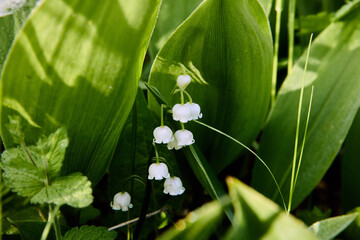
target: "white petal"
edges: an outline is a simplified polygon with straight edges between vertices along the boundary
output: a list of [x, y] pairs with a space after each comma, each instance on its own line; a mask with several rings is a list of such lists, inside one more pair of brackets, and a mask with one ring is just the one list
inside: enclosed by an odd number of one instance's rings
[[166, 179], [164, 183], [164, 191], [162, 191], [166, 194], [173, 195], [171, 196], [181, 195], [185, 190], [185, 189], [182, 184], [181, 179], [177, 177], [173, 177]]
[[184, 105], [186, 105], [190, 108], [191, 112], [191, 120], [196, 120], [202, 117], [202, 115], [201, 110], [199, 105], [195, 103], [189, 103], [189, 102]]
[[195, 141], [193, 137], [193, 135], [190, 131], [185, 129], [186, 130], [179, 130], [175, 132], [174, 136], [178, 146], [185, 146], [193, 144]]
[[155, 128], [153, 132], [154, 138], [154, 142], [159, 144], [162, 143], [168, 143], [173, 140], [173, 134], [171, 129], [167, 126], [160, 126], [156, 128]]
[[150, 180], [155, 178], [155, 180], [163, 180], [161, 179], [170, 177], [170, 174], [169, 174], [167, 165], [163, 163], [154, 163], [150, 165], [148, 172], [149, 172], [148, 179], [150, 179]]
[[115, 194], [113, 202], [110, 204], [114, 211], [115, 210], [119, 210], [126, 211], [129, 209], [127, 208], [132, 208], [131, 199], [129, 193], [125, 192], [120, 192], [116, 194]]
[[177, 79], [177, 85], [180, 89], [184, 90], [190, 83], [191, 81], [191, 77], [188, 75], [180, 75]]
[[173, 114], [173, 119], [180, 122], [185, 123], [191, 120], [191, 110], [187, 105], [181, 104], [176, 104], [173, 108], [172, 110]]

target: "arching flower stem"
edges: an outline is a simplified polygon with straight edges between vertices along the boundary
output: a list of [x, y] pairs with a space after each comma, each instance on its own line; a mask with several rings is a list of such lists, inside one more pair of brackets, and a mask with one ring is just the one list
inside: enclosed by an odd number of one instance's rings
[[164, 108], [166, 105], [165, 104], [161, 104], [161, 127], [165, 126], [164, 125], [164, 116], [163, 112]]
[[159, 156], [157, 148], [155, 143], [153, 141], [154, 151], [155, 149], [156, 163], [159, 164], [160, 163], [159, 158]]
[[183, 91], [187, 96], [190, 103], [191, 104], [192, 103], [192, 99], [189, 93], [185, 90], [183, 90]]

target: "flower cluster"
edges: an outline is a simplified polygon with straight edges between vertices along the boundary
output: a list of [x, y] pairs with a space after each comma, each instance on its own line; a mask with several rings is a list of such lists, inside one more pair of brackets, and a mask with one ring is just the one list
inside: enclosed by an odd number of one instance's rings
[[[180, 75], [177, 79], [177, 85], [178, 89], [174, 92], [180, 92], [181, 100], [181, 104], [175, 104], [172, 109], [172, 116], [175, 121], [179, 121], [183, 129], [178, 130], [174, 133], [168, 126], [164, 125], [163, 112], [163, 105], [161, 105], [161, 125], [155, 128], [153, 132], [154, 139], [153, 143], [156, 155], [156, 162], [151, 164], [148, 169], [148, 180], [160, 180], [165, 179], [163, 192], [172, 196], [181, 195], [185, 190], [181, 180], [179, 177], [170, 175], [168, 167], [164, 162], [160, 162], [160, 158], [155, 144], [166, 144], [169, 150], [173, 149], [177, 150], [192, 144], [195, 142], [192, 132], [185, 129], [184, 124], [190, 121], [198, 119], [202, 117], [200, 106], [192, 101], [190, 94], [184, 89], [191, 83], [191, 79], [189, 75]], [[114, 196], [114, 200], [110, 205], [115, 210], [127, 211], [134, 206], [131, 203], [131, 197], [128, 192], [119, 192]], [[185, 103], [184, 98], [184, 93], [188, 98], [188, 102]]]
[[[180, 122], [182, 126], [182, 129], [177, 131], [173, 134], [172, 130], [167, 126], [162, 125], [156, 128], [153, 133], [154, 137], [154, 142], [159, 144], [162, 143], [166, 144], [169, 150], [173, 149], [177, 150], [189, 145], [193, 144], [195, 141], [192, 132], [184, 128], [184, 123], [201, 118], [202, 116], [201, 110], [199, 104], [193, 103], [190, 94], [186, 92], [185, 88], [190, 84], [191, 80], [190, 75], [180, 75], [177, 79], [177, 85], [178, 89], [174, 92], [180, 92], [181, 98], [181, 104], [175, 104], [172, 109], [172, 115], [174, 120]], [[189, 99], [189, 102], [184, 103], [184, 92]]]

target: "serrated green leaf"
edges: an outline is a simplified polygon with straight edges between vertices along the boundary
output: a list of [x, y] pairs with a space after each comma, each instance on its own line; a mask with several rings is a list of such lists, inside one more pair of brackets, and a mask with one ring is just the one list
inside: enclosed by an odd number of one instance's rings
[[253, 189], [234, 178], [230, 177], [227, 180], [230, 197], [235, 210], [234, 217], [236, 224], [229, 231], [225, 239], [229, 240], [246, 239], [269, 239], [284, 240], [288, 239], [297, 240], [317, 240], [316, 235], [311, 232], [306, 228], [305, 224], [292, 216], [287, 214], [279, 208], [279, 206]]
[[9, 187], [15, 192], [22, 196], [26, 197], [34, 195], [41, 190], [46, 182], [46, 174], [44, 170], [36, 167], [30, 160], [23, 150], [19, 148], [13, 148], [5, 151], [2, 155], [2, 159], [1, 168], [4, 170], [3, 177], [5, 184]]
[[353, 214], [349, 214], [335, 217], [326, 219], [315, 223], [308, 228], [313, 231], [321, 240], [330, 240], [337, 236], [340, 233], [345, 229], [355, 220], [358, 215], [358, 213], [351, 213]]
[[119, 0], [97, 1], [67, 0], [44, 0], [33, 12], [16, 38], [7, 58], [1, 78], [0, 95], [0, 107], [1, 135], [6, 148], [13, 147], [14, 144], [5, 127], [9, 115], [16, 113], [28, 120], [24, 130], [30, 144], [34, 143], [41, 135], [47, 135], [62, 126], [67, 128], [70, 141], [69, 150], [65, 160], [63, 170], [65, 174], [81, 171], [95, 184], [101, 179], [110, 162], [123, 126], [134, 102], [145, 54], [158, 12], [160, 0]]
[[175, 223], [175, 226], [167, 231], [158, 238], [158, 240], [179, 240], [188, 239], [205, 240], [209, 238], [213, 232], [217, 231], [217, 227], [221, 220], [223, 214], [222, 206], [217, 202], [210, 202], [212, 203], [205, 204], [201, 207], [192, 212], [189, 213], [185, 219], [182, 219]]
[[86, 176], [82, 176], [79, 172], [68, 176], [60, 177], [55, 180], [49, 185], [40, 190], [36, 195], [31, 198], [31, 202], [36, 203], [53, 203], [57, 205], [61, 205], [66, 204], [76, 208], [80, 208], [85, 207], [91, 204], [93, 200], [92, 192], [91, 183]]
[[[304, 98], [300, 128], [303, 129], [306, 119], [307, 108], [311, 91], [311, 85], [314, 85], [314, 94], [303, 158], [294, 194], [292, 207], [296, 207], [306, 197], [322, 178], [337, 154], [343, 142], [360, 105], [360, 69], [357, 64], [360, 60], [360, 8], [357, 8], [339, 21], [331, 24], [318, 36], [312, 44], [305, 81]], [[261, 139], [259, 153], [274, 174], [280, 185], [283, 194], [286, 199], [289, 194], [290, 178], [294, 147], [297, 112], [301, 82], [306, 54], [306, 51], [295, 65], [291, 73], [285, 81], [279, 92], [276, 102], [264, 131]], [[267, 196], [280, 202], [276, 189], [261, 164], [256, 163], [253, 175], [253, 186]], [[300, 143], [303, 136], [300, 135]]]
[[[162, 48], [156, 58], [151, 70], [149, 84], [157, 88], [171, 106], [179, 102], [179, 95], [170, 96], [179, 74], [190, 74], [193, 82], [185, 89], [192, 95], [193, 101], [201, 106], [204, 122], [240, 140], [246, 144], [251, 143], [258, 133], [264, 121], [269, 107], [272, 60], [272, 40], [268, 21], [263, 9], [257, 1], [240, 0], [204, 0], [184, 23], [179, 26]], [[195, 140], [214, 168], [218, 172], [235, 160], [242, 149], [229, 140], [210, 132], [207, 129], [186, 125], [194, 134]], [[149, 102], [151, 109], [158, 113], [159, 108], [154, 98], [150, 97]]]
[[67, 137], [67, 131], [63, 128], [59, 128], [56, 132], [51, 134], [47, 137], [41, 138], [36, 144], [36, 146], [30, 146], [28, 149], [31, 156], [33, 157], [34, 161], [39, 168], [45, 168], [44, 162], [46, 162], [46, 167], [50, 180], [54, 179], [60, 175], [61, 167], [62, 167], [65, 156], [66, 149], [68, 145], [69, 141]]
[[116, 239], [117, 235], [118, 234], [114, 231], [110, 231], [105, 227], [100, 227], [90, 226], [84, 225], [86, 226], [82, 226], [79, 228], [77, 227], [73, 228], [67, 232], [66, 233], [62, 240], [112, 240]]

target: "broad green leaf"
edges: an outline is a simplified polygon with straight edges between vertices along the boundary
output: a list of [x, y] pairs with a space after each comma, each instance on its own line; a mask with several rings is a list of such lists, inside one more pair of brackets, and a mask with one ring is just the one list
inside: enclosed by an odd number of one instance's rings
[[57, 205], [61, 205], [66, 204], [76, 208], [80, 208], [85, 207], [91, 204], [93, 200], [92, 194], [91, 183], [86, 176], [82, 176], [79, 172], [68, 176], [60, 177], [53, 181], [50, 185], [46, 186], [39, 191], [36, 195], [31, 198], [31, 202], [36, 203], [53, 203]]
[[212, 202], [206, 204], [192, 212], [189, 213], [185, 219], [182, 219], [176, 222], [174, 227], [167, 231], [158, 238], [158, 240], [172, 240], [179, 239], [177, 240], [190, 239], [205, 240], [210, 238], [211, 234], [218, 230], [218, 226], [220, 223], [222, 216], [222, 206], [217, 202]]
[[110, 162], [123, 126], [134, 102], [145, 54], [158, 12], [160, 0], [136, 0], [132, 1], [122, 0], [96, 1], [64, 0], [45, 0], [31, 15], [18, 35], [7, 58], [1, 78], [1, 107], [1, 135], [6, 148], [13, 147], [14, 145], [5, 126], [8, 120], [7, 116], [15, 113], [22, 116], [29, 123], [24, 127], [25, 135], [29, 137], [29, 143], [33, 143], [41, 135], [47, 135], [61, 126], [65, 126], [68, 131], [70, 142], [63, 169], [64, 173], [81, 172], [87, 175], [95, 185], [103, 175]]
[[259, 0], [260, 3], [264, 9], [264, 12], [265, 10], [267, 16], [271, 15], [270, 14], [271, 9], [273, 4], [273, 0]]
[[19, 195], [24, 197], [33, 196], [43, 188], [46, 181], [46, 174], [44, 170], [40, 169], [33, 165], [33, 164], [23, 150], [19, 148], [12, 148], [14, 149], [9, 149], [4, 152], [1, 157], [2, 160], [1, 165], [3, 172], [2, 176], [6, 185]]
[[[304, 127], [311, 88], [314, 84], [314, 95], [304, 152], [293, 200], [293, 207], [297, 206], [311, 191], [325, 174], [338, 152], [346, 136], [360, 104], [360, 69], [357, 64], [360, 60], [360, 8], [356, 8], [340, 21], [332, 23], [315, 39], [311, 48], [305, 82], [304, 99], [300, 129]], [[259, 153], [275, 175], [286, 199], [289, 194], [289, 188], [295, 137], [297, 111], [306, 53], [304, 54], [295, 65], [291, 73], [287, 78], [280, 90], [275, 104], [261, 138]], [[280, 202], [277, 190], [261, 164], [256, 163], [253, 175], [253, 186], [267, 196]], [[300, 144], [303, 136], [300, 136]]]
[[170, 36], [175, 29], [187, 18], [202, 1], [203, 0], [185, 0], [179, 1], [167, 0], [163, 0], [161, 6], [159, 14], [153, 34], [151, 39], [149, 48], [151, 56], [154, 59], [159, 50], [160, 50], [166, 41]]
[[73, 228], [67, 232], [63, 238], [63, 240], [100, 240], [98, 239], [105, 240], [115, 240], [117, 236], [116, 232], [114, 231], [110, 231], [105, 227], [100, 227], [90, 226], [84, 225], [79, 228], [77, 227]]
[[356, 217], [355, 221], [353, 221], [350, 225], [350, 226], [345, 229], [344, 236], [346, 236], [346, 239], [360, 239], [360, 207], [358, 207], [350, 211], [350, 213], [358, 213], [357, 217]]
[[343, 210], [348, 211], [358, 206], [360, 202], [360, 174], [359, 176], [360, 163], [359, 159], [360, 153], [359, 145], [360, 141], [360, 111], [358, 111], [357, 115], [352, 124], [343, 147], [343, 155], [341, 161], [341, 190]]
[[[16, 34], [20, 29], [23, 23], [24, 22], [34, 6], [35, 6], [36, 0], [27, 0], [23, 6], [19, 8], [14, 10], [13, 13], [6, 16], [0, 17], [0, 77], [1, 75], [1, 71], [7, 55]], [[3, 0], [1, 1], [7, 1]]]
[[[203, 113], [203, 121], [212, 126], [231, 135], [247, 144], [251, 143], [258, 133], [264, 121], [269, 106], [272, 58], [272, 40], [269, 25], [263, 9], [257, 1], [239, 0], [205, 0], [191, 15], [171, 36], [160, 51], [155, 60], [151, 71], [149, 84], [157, 88], [171, 106], [179, 102], [179, 95], [170, 95], [175, 85], [177, 77], [181, 74], [189, 74], [192, 78], [192, 82], [186, 89], [192, 96], [193, 100], [200, 105]], [[190, 124], [185, 127], [191, 129], [200, 148], [214, 167], [218, 172], [235, 160], [241, 150], [236, 144], [203, 128], [195, 127]], [[159, 112], [156, 100], [150, 96], [149, 103], [152, 110]]]
[[320, 221], [315, 223], [308, 228], [313, 231], [321, 240], [328, 240], [332, 239], [345, 229], [355, 220], [358, 215], [358, 213], [351, 213], [353, 214], [349, 214], [331, 218]]
[[332, 19], [332, 14], [330, 14], [326, 12], [320, 12], [318, 13], [299, 17], [297, 29], [298, 27], [299, 31], [300, 29], [299, 34], [307, 35], [313, 33], [321, 32], [323, 30], [331, 23]]
[[279, 240], [283, 239], [302, 240], [314, 240], [318, 239], [313, 233], [309, 231], [303, 223], [290, 215], [288, 215], [283, 211], [273, 202], [251, 188], [242, 183], [237, 179], [229, 177], [227, 181], [229, 188], [229, 194], [235, 210], [234, 217], [236, 224], [229, 231], [226, 239], [273, 239]]

